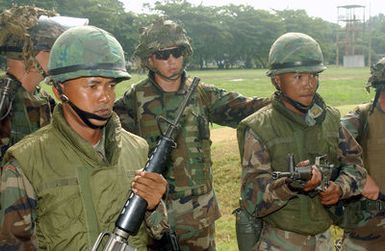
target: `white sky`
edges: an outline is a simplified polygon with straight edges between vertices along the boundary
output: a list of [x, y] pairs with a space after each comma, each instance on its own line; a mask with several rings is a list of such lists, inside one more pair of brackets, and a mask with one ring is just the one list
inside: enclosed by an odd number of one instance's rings
[[[361, 8], [355, 10], [355, 12], [359, 19], [363, 18], [364, 13], [367, 20], [369, 16], [373, 16], [379, 13], [385, 13], [385, 0], [234, 0], [186, 0], [194, 5], [217, 6], [227, 5], [231, 3], [235, 5], [240, 5], [240, 4], [252, 6], [257, 9], [262, 9], [269, 10], [274, 9], [278, 10], [293, 9], [305, 9], [309, 16], [319, 17], [330, 22], [337, 23], [338, 20], [337, 15], [337, 6], [350, 5], [361, 5], [365, 6], [365, 14]], [[152, 6], [158, 0], [119, 0], [124, 3], [124, 4], [127, 11], [131, 11], [139, 13], [146, 12], [146, 9], [142, 7], [144, 3], [150, 3]], [[345, 9], [340, 8], [339, 12], [340, 16], [346, 14]]]

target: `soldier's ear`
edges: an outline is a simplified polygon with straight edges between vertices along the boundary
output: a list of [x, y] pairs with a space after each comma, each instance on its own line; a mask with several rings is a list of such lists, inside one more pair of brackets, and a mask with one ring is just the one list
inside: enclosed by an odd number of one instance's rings
[[273, 84], [277, 90], [281, 90], [281, 81], [279, 76], [277, 75], [275, 75], [275, 76], [271, 78], [271, 80]]
[[153, 65], [153, 59], [151, 54], [147, 59], [148, 66], [149, 65], [152, 69]]
[[64, 102], [68, 101], [68, 97], [64, 94], [63, 89], [63, 85], [64, 84], [61, 83], [53, 85], [52, 89], [55, 96], [55, 97], [63, 102]]

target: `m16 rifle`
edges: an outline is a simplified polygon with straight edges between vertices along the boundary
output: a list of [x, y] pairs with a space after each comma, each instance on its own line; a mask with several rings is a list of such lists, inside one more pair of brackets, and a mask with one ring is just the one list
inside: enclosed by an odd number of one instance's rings
[[[289, 171], [287, 172], [274, 171], [272, 174], [272, 178], [275, 180], [283, 177], [287, 177], [293, 182], [292, 186], [295, 188], [303, 188], [306, 182], [312, 178], [312, 165], [305, 166], [303, 167], [295, 166], [294, 158], [293, 154], [289, 154], [288, 157]], [[334, 169], [334, 165], [328, 164], [326, 155], [322, 155], [324, 156], [319, 156], [315, 158], [315, 162], [314, 164], [320, 172], [322, 176], [320, 185], [315, 188], [315, 192], [319, 192], [326, 191], [329, 185], [329, 182], [332, 176]]]
[[[107, 236], [109, 237], [102, 250], [105, 251], [134, 251], [136, 249], [127, 244], [128, 237], [137, 233], [143, 221], [147, 207], [147, 203], [144, 199], [132, 192], [131, 192], [115, 224], [115, 228], [113, 233], [107, 232], [102, 232], [98, 237], [91, 251], [98, 251], [102, 242]], [[149, 172], [164, 173], [166, 167], [166, 163], [171, 152], [176, 146], [175, 137], [176, 139], [176, 132], [180, 127], [180, 121], [184, 111], [192, 95], [199, 83], [200, 79], [195, 77], [184, 98], [178, 109], [174, 121], [170, 121], [162, 117], [158, 117], [158, 124], [161, 120], [168, 123], [169, 125], [165, 133], [161, 129], [161, 136], [156, 147], [152, 152], [144, 168], [144, 171]], [[174, 250], [179, 250], [178, 243], [172, 243], [172, 245]]]

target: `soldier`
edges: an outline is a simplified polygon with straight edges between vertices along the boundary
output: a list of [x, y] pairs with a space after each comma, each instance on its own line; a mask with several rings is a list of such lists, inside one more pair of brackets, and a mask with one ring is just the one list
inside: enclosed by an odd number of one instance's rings
[[[326, 69], [323, 63], [323, 55], [318, 43], [308, 35], [300, 33], [286, 33], [278, 38], [272, 45], [269, 55], [269, 70], [267, 74], [277, 90], [272, 96], [272, 103], [242, 121], [237, 130], [242, 165], [241, 190], [242, 206], [251, 215], [262, 219], [264, 224], [259, 242], [254, 245], [253, 250], [332, 250], [333, 244], [329, 227], [333, 223], [325, 206], [335, 204], [339, 199], [349, 197], [360, 193], [365, 183], [366, 171], [361, 167], [362, 163], [360, 158], [361, 150], [357, 143], [339, 123], [339, 112], [326, 104], [317, 92], [319, 84], [319, 73]], [[311, 165], [312, 178], [301, 186], [286, 177], [272, 180], [272, 171], [288, 171], [287, 154], [294, 154], [295, 159], [299, 161], [299, 166]], [[340, 169], [339, 175], [329, 185], [326, 190], [317, 194], [313, 191], [320, 183], [322, 175], [314, 163], [315, 157], [327, 155], [328, 161]]]
[[[210, 85], [200, 83], [185, 111], [182, 126], [176, 139], [177, 146], [172, 152], [165, 176], [169, 185], [168, 195], [166, 201], [170, 225], [176, 234], [182, 250], [215, 250], [215, 222], [220, 216], [217, 200], [213, 189], [212, 166], [210, 147], [211, 144], [209, 126], [211, 122], [227, 126], [236, 127], [240, 120], [268, 103], [268, 99], [252, 98], [247, 98], [236, 93], [223, 90]], [[174, 119], [178, 107], [192, 81], [184, 70], [192, 50], [190, 39], [183, 28], [175, 21], [160, 19], [144, 29], [140, 38], [140, 42], [135, 51], [135, 55], [140, 61], [143, 67], [149, 69], [148, 78], [133, 86], [115, 104], [114, 110], [119, 114], [123, 127], [146, 139], [153, 150], [161, 133], [157, 125], [157, 116], [161, 115], [170, 120]]]
[[380, 192], [385, 194], [385, 174], [383, 170], [383, 157], [385, 153], [385, 135], [384, 131], [385, 127], [385, 58], [383, 58], [371, 67], [371, 75], [368, 81], [367, 88], [368, 92], [370, 87], [374, 88], [376, 93], [373, 102], [371, 102], [357, 106], [353, 111], [344, 116], [341, 120], [342, 124], [344, 125], [363, 148], [363, 154], [364, 166], [368, 173], [368, 181], [362, 194], [344, 205], [344, 219], [341, 225], [345, 228], [344, 245], [347, 250], [380, 250], [384, 248], [385, 244], [385, 230], [383, 223], [385, 219], [384, 215], [385, 205], [384, 201], [377, 200]]
[[4, 53], [7, 61], [7, 72], [0, 79], [0, 163], [6, 150], [25, 136], [48, 124], [51, 118], [51, 113], [55, 102], [47, 93], [40, 89], [39, 84], [46, 76], [48, 59], [50, 50], [55, 40], [64, 30], [63, 26], [49, 19], [39, 20], [39, 16], [44, 15], [53, 15], [52, 12], [29, 6], [21, 6], [9, 9], [0, 14], [0, 52]]
[[[38, 247], [42, 250], [89, 250], [102, 230], [111, 230], [128, 196], [131, 182], [133, 191], [147, 201], [146, 225], [155, 237], [160, 238], [166, 221], [165, 208], [159, 202], [166, 189], [167, 181], [160, 174], [135, 171], [144, 167], [148, 152], [148, 145], [145, 140], [122, 129], [118, 117], [112, 110], [115, 97], [115, 87], [120, 81], [131, 78], [125, 68], [124, 54], [120, 44], [112, 35], [101, 29], [90, 26], [80, 26], [69, 29], [60, 36], [53, 46], [48, 65], [50, 78], [54, 85], [54, 94], [63, 102], [54, 108], [52, 123], [23, 139], [8, 150], [5, 156], [6, 164], [2, 167], [1, 174], [0, 246], [0, 250], [33, 250]], [[138, 235], [129, 238], [129, 242], [139, 250], [146, 250], [147, 236], [142, 226]], [[36, 230], [36, 240], [32, 237]]]

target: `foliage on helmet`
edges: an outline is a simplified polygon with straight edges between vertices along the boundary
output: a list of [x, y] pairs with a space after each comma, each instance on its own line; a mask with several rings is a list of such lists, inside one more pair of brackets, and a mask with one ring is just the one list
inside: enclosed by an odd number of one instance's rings
[[135, 49], [134, 56], [140, 59], [142, 66], [145, 66], [148, 57], [156, 51], [163, 48], [167, 48], [175, 46], [179, 46], [184, 47], [184, 57], [186, 58], [192, 54], [191, 39], [187, 34], [184, 28], [179, 24], [171, 20], [167, 20], [163, 18], [159, 18], [153, 23], [147, 27], [142, 28], [139, 44]]
[[93, 26], [78, 26], [66, 30], [56, 41], [52, 47], [48, 65], [48, 73], [51, 81], [56, 84], [80, 77], [90, 77], [94, 76], [114, 78], [118, 81], [130, 78], [125, 66], [124, 52], [119, 42], [108, 32]]
[[377, 63], [372, 65], [370, 69], [371, 73], [366, 86], [368, 91], [370, 86], [371, 87], [376, 88], [376, 89], [380, 87], [385, 87], [385, 57], [383, 58], [381, 58]]
[[269, 64], [269, 69], [267, 73], [268, 76], [272, 76], [283, 73], [292, 72], [303, 72], [316, 73], [321, 72], [326, 69], [323, 63], [323, 55], [320, 47], [317, 41], [316, 41], [311, 37], [302, 33], [286, 33], [278, 38], [273, 44], [270, 49], [268, 62]]
[[53, 16], [57, 14], [55, 12], [31, 6], [17, 6], [4, 11], [0, 15], [0, 27], [1, 31], [0, 36], [0, 49], [7, 57], [20, 60], [24, 60], [26, 65], [26, 69], [30, 68], [33, 62], [33, 57], [40, 51], [45, 50], [49, 50], [58, 36], [64, 31], [64, 27], [57, 23], [51, 20], [39, 20], [39, 17], [43, 15], [48, 16]]

